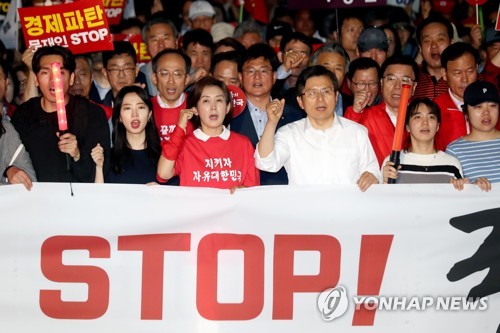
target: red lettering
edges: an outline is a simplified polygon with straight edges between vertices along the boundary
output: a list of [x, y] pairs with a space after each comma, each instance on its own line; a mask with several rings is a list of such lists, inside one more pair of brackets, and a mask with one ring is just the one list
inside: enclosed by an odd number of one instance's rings
[[[216, 234], [211, 234], [202, 238], [198, 246], [197, 265], [197, 306], [199, 314], [208, 320], [249, 320], [258, 316], [262, 312], [264, 301], [264, 245], [261, 239], [254, 235]], [[244, 253], [244, 298], [242, 303], [218, 303], [217, 295], [218, 252], [222, 250], [242, 250]]]
[[[337, 239], [328, 235], [275, 235], [274, 252], [273, 295], [273, 319], [293, 319], [293, 296], [295, 292], [320, 292], [330, 287], [336, 286], [339, 280], [340, 275], [341, 247]], [[294, 251], [316, 251], [320, 252], [320, 270], [318, 275], [306, 276], [297, 276], [293, 274], [294, 266]]]
[[178, 234], [158, 234], [144, 235], [122, 236], [118, 237], [118, 250], [123, 251], [143, 251], [142, 279], [141, 312], [141, 319], [152, 320], [161, 320], [163, 307], [163, 287], [164, 255], [164, 251], [190, 251], [190, 234], [186, 233]]
[[[379, 295], [381, 285], [385, 270], [387, 260], [393, 240], [393, 235], [362, 235], [360, 255], [357, 294], [359, 296], [374, 296]], [[360, 307], [360, 309], [356, 309], [353, 316], [352, 326], [373, 326], [376, 310], [369, 310], [364, 307]]]
[[41, 252], [41, 268], [42, 272], [47, 279], [55, 282], [86, 283], [88, 286], [88, 296], [87, 301], [82, 302], [68, 301], [61, 301], [61, 290], [40, 290], [40, 307], [43, 313], [49, 317], [59, 319], [96, 319], [104, 315], [107, 310], [109, 302], [109, 280], [108, 276], [104, 270], [98, 267], [92, 266], [71, 266], [62, 264], [62, 255], [64, 250], [88, 250], [90, 258], [110, 258], [110, 246], [107, 240], [99, 237], [89, 236], [55, 236], [47, 239], [42, 245]]

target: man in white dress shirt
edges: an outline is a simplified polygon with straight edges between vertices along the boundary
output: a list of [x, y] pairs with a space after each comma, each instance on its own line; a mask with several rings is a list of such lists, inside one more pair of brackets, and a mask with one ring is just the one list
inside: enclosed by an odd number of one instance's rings
[[313, 66], [302, 71], [297, 81], [298, 104], [307, 113], [307, 118], [293, 122], [280, 128], [274, 136], [275, 129], [283, 111], [284, 100], [273, 100], [266, 108], [268, 120], [262, 136], [257, 146], [256, 153], [256, 164], [259, 169], [271, 172], [275, 172], [284, 166], [288, 174], [290, 184], [357, 184], [361, 191], [365, 191], [373, 184], [379, 183], [381, 176], [376, 157], [368, 137], [367, 129], [356, 123], [334, 114], [338, 93], [338, 83], [335, 75], [322, 66]]

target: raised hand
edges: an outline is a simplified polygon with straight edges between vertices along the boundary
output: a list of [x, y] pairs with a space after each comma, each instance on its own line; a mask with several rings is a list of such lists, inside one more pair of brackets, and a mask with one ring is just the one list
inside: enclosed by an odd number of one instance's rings
[[266, 107], [266, 111], [268, 119], [268, 122], [270, 122], [274, 124], [277, 124], [281, 118], [284, 109], [285, 101], [284, 99], [279, 100], [277, 99], [273, 99]]
[[372, 93], [366, 90], [361, 90], [354, 93], [353, 109], [356, 113], [360, 113], [366, 108], [371, 97]]
[[184, 109], [180, 111], [179, 119], [178, 122], [178, 126], [184, 130], [185, 132], [187, 127], [188, 122], [194, 115], [198, 115], [197, 111], [195, 107], [194, 107], [190, 109]]

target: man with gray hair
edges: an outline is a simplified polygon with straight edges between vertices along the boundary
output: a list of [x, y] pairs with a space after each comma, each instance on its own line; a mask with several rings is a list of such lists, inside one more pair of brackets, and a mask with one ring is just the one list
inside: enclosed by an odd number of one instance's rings
[[[168, 48], [177, 49], [178, 32], [173, 22], [163, 17], [158, 16], [149, 20], [142, 30], [142, 38], [146, 45], [148, 52], [152, 60], [160, 51]], [[151, 61], [141, 68], [141, 72], [145, 74], [147, 81], [148, 92], [150, 96], [157, 96], [157, 88], [152, 81], [152, 64]]]
[[262, 29], [259, 24], [254, 21], [245, 21], [238, 25], [233, 34], [233, 38], [234, 38], [244, 45], [247, 49], [254, 44], [261, 43], [265, 42]]
[[[319, 65], [324, 67], [334, 73], [338, 81], [339, 87], [341, 87], [349, 68], [350, 62], [349, 56], [343, 47], [337, 43], [333, 42], [325, 44], [316, 50], [311, 59], [311, 65]], [[347, 108], [353, 104], [353, 97], [340, 91], [339, 92], [338, 100], [335, 108], [335, 112], [337, 115], [342, 116]]]

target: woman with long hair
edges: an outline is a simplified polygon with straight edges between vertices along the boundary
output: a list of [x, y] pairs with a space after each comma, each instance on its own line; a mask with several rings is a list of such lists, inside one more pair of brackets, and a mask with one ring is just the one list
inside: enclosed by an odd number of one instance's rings
[[140, 87], [132, 85], [122, 88], [116, 97], [112, 118], [113, 124], [113, 147], [111, 151], [111, 170], [104, 175], [103, 166], [104, 156], [102, 147], [98, 144], [92, 151], [92, 156], [96, 165], [96, 182], [117, 183], [148, 184], [156, 182], [156, 174], [157, 162], [161, 153], [160, 141], [154, 124], [152, 108], [152, 104], [146, 92]]

